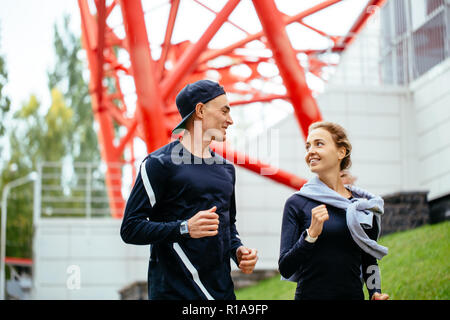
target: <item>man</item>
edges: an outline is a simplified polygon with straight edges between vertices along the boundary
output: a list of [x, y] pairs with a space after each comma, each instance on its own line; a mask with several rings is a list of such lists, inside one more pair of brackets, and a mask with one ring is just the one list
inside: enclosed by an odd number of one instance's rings
[[183, 88], [176, 98], [176, 105], [183, 119], [173, 131], [186, 130], [180, 140], [174, 141], [153, 152], [144, 159], [127, 203], [121, 229], [121, 236], [124, 241], [131, 244], [150, 245], [150, 258], [148, 274], [148, 287], [149, 299], [235, 299], [234, 288], [230, 273], [230, 258], [232, 258], [244, 273], [252, 273], [257, 260], [257, 250], [243, 246], [235, 226], [236, 207], [235, 202], [235, 169], [233, 165], [213, 152], [209, 147], [212, 140], [225, 141], [227, 127], [233, 123], [227, 98], [224, 89], [218, 83], [207, 80], [200, 80]]

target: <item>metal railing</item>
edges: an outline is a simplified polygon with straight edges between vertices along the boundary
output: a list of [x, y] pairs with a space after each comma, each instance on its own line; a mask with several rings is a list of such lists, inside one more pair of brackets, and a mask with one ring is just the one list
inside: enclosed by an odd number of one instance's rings
[[82, 217], [86, 218], [97, 217], [111, 217], [111, 212], [110, 205], [112, 201], [121, 202], [126, 198], [130, 187], [134, 179], [127, 169], [131, 169], [131, 165], [127, 164], [113, 164], [120, 168], [121, 175], [113, 178], [127, 182], [122, 184], [126, 189], [121, 191], [123, 197], [118, 199], [109, 199], [108, 192], [105, 181], [106, 166], [101, 163], [74, 163], [46, 162], [38, 165], [37, 178], [37, 191], [35, 191], [35, 218], [74, 217]]

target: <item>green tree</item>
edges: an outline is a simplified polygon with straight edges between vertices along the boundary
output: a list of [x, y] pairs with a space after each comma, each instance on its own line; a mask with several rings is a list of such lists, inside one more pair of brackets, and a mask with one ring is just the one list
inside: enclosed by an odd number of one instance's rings
[[[4, 88], [8, 81], [8, 76], [5, 62], [4, 58], [0, 54], [0, 139], [6, 134], [5, 120], [10, 110], [10, 106], [11, 102], [8, 96], [4, 94]], [[0, 142], [0, 155], [2, 152], [3, 144]], [[1, 42], [0, 45], [1, 48]]]
[[[24, 176], [37, 169], [37, 163], [60, 161], [69, 154], [73, 112], [64, 102], [63, 94], [54, 88], [51, 93], [52, 100], [47, 112], [44, 116], [39, 113], [41, 104], [35, 96], [31, 95], [29, 101], [23, 104], [21, 109], [13, 115], [13, 121], [10, 125], [9, 141], [11, 150], [11, 154], [6, 167], [2, 174], [3, 185], [9, 182]], [[28, 184], [12, 190], [8, 202], [7, 247], [6, 256], [23, 257], [31, 257], [33, 196], [33, 188]], [[61, 185], [61, 176], [45, 180], [48, 185]], [[52, 191], [52, 196], [63, 196], [62, 190]]]
[[[31, 257], [31, 240], [32, 228], [30, 216], [31, 211], [26, 210], [29, 208], [28, 204], [32, 199], [32, 194], [28, 184], [14, 189], [11, 195], [8, 205], [7, 244], [7, 256]], [[14, 162], [8, 161], [4, 157], [5, 144], [8, 143], [7, 136], [9, 132], [8, 127], [11, 119], [11, 102], [8, 96], [4, 94], [4, 89], [8, 81], [8, 76], [6, 68], [6, 62], [0, 54], [0, 153], [2, 156], [0, 164], [1, 177], [0, 182], [0, 193], [2, 193], [5, 184], [22, 176], [28, 173], [28, 168], [24, 167], [18, 167]], [[18, 212], [25, 212], [25, 214], [18, 214]], [[12, 154], [9, 160], [13, 159]], [[21, 235], [26, 234], [26, 236]]]
[[[55, 65], [48, 73], [48, 85], [51, 95], [51, 102], [50, 106], [41, 105], [40, 101], [33, 95], [12, 115], [9, 108], [10, 104], [8, 99], [2, 99], [0, 86], [0, 117], [9, 112], [10, 121], [2, 128], [2, 132], [7, 134], [10, 153], [8, 159], [4, 159], [5, 164], [1, 174], [1, 186], [11, 181], [35, 171], [40, 163], [45, 162], [79, 161], [100, 163], [100, 157], [94, 123], [88, 85], [84, 77], [85, 68], [81, 55], [82, 51], [80, 38], [70, 31], [68, 16], [65, 16], [62, 29], [55, 24], [54, 29], [54, 43], [56, 60]], [[33, 187], [29, 184], [13, 190], [8, 200], [7, 256], [31, 257], [33, 191]], [[57, 206], [64, 208], [84, 208], [84, 203], [66, 203], [63, 198], [72, 196], [79, 197], [84, 196], [83, 191], [78, 194], [74, 191], [67, 192], [61, 189], [52, 190], [43, 195], [43, 199], [47, 196], [63, 199]], [[55, 174], [42, 183], [55, 186], [67, 184], [62, 175]], [[0, 85], [4, 83], [6, 78], [3, 61], [0, 60]], [[77, 181], [71, 185], [77, 186], [85, 183], [84, 177], [77, 177], [76, 173], [73, 179]], [[105, 190], [93, 192], [92, 197], [105, 197]], [[97, 208], [107, 207], [108, 203], [97, 205]]]
[[[73, 112], [72, 127], [70, 157], [73, 162], [88, 162], [93, 164], [91, 175], [100, 177], [104, 175], [99, 170], [100, 159], [101, 160], [98, 143], [97, 135], [94, 129], [94, 116], [92, 111], [91, 98], [89, 91], [88, 80], [85, 75], [87, 70], [86, 62], [82, 58], [84, 51], [82, 50], [81, 39], [72, 32], [70, 28], [70, 17], [67, 15], [63, 17], [62, 26], [54, 25], [54, 45], [56, 58], [56, 62], [52, 70], [48, 71], [48, 84], [50, 89], [58, 88], [64, 94], [64, 99]], [[84, 189], [86, 181], [83, 176], [89, 174], [89, 170], [79, 170], [74, 172], [74, 178], [76, 186]], [[95, 185], [92, 192], [92, 197], [97, 198], [107, 197], [105, 191], [101, 186], [105, 182], [97, 180], [93, 182]], [[108, 203], [98, 202], [91, 205], [97, 209], [104, 209], [108, 207]], [[74, 191], [73, 195], [81, 197], [83, 191]]]
[[61, 91], [67, 104], [73, 111], [73, 129], [71, 154], [74, 161], [99, 162], [100, 160], [97, 137], [94, 127], [94, 120], [89, 92], [88, 82], [84, 75], [86, 71], [86, 66], [81, 58], [82, 52], [81, 40], [70, 29], [70, 18], [67, 14], [63, 20], [63, 25], [61, 30], [56, 23], [54, 26], [54, 43], [56, 58], [56, 62], [53, 69], [48, 72], [48, 84], [50, 90], [57, 88]]
[[40, 103], [34, 95], [31, 96], [28, 102], [23, 105], [21, 109], [14, 114], [15, 121], [13, 127], [10, 137], [12, 153], [11, 160], [15, 163], [23, 162], [30, 170], [36, 170], [37, 163], [44, 162], [54, 162], [63, 160], [70, 153], [71, 147], [71, 137], [73, 130], [73, 110], [66, 105], [62, 93], [57, 89], [51, 90], [51, 104], [45, 116], [40, 115]]

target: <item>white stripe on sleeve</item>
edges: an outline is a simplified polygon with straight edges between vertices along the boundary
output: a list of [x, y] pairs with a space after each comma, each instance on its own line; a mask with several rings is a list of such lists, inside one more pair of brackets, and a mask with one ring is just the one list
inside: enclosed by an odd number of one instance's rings
[[149, 160], [147, 160], [141, 164], [141, 175], [145, 189], [148, 195], [151, 206], [153, 207], [156, 202], [155, 195], [152, 188], [147, 174], [146, 167], [146, 162]]

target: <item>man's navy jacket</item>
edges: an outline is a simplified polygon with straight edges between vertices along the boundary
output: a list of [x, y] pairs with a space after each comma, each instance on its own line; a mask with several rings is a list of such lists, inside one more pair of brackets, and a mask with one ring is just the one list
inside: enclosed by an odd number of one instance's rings
[[[148, 273], [148, 287], [149, 299], [235, 299], [233, 283], [230, 274], [230, 257], [236, 262], [236, 250], [242, 244], [235, 226], [236, 207], [235, 202], [235, 167], [212, 151], [212, 158], [199, 158], [193, 155], [177, 140], [172, 142], [148, 155], [142, 163], [134, 186], [127, 202], [120, 233], [123, 240], [127, 243], [141, 245], [150, 245], [150, 257]], [[208, 209], [217, 206], [216, 212], [219, 216], [219, 226], [218, 235], [196, 239], [186, 238], [180, 234], [180, 226], [181, 222], [194, 216], [197, 212]]]

